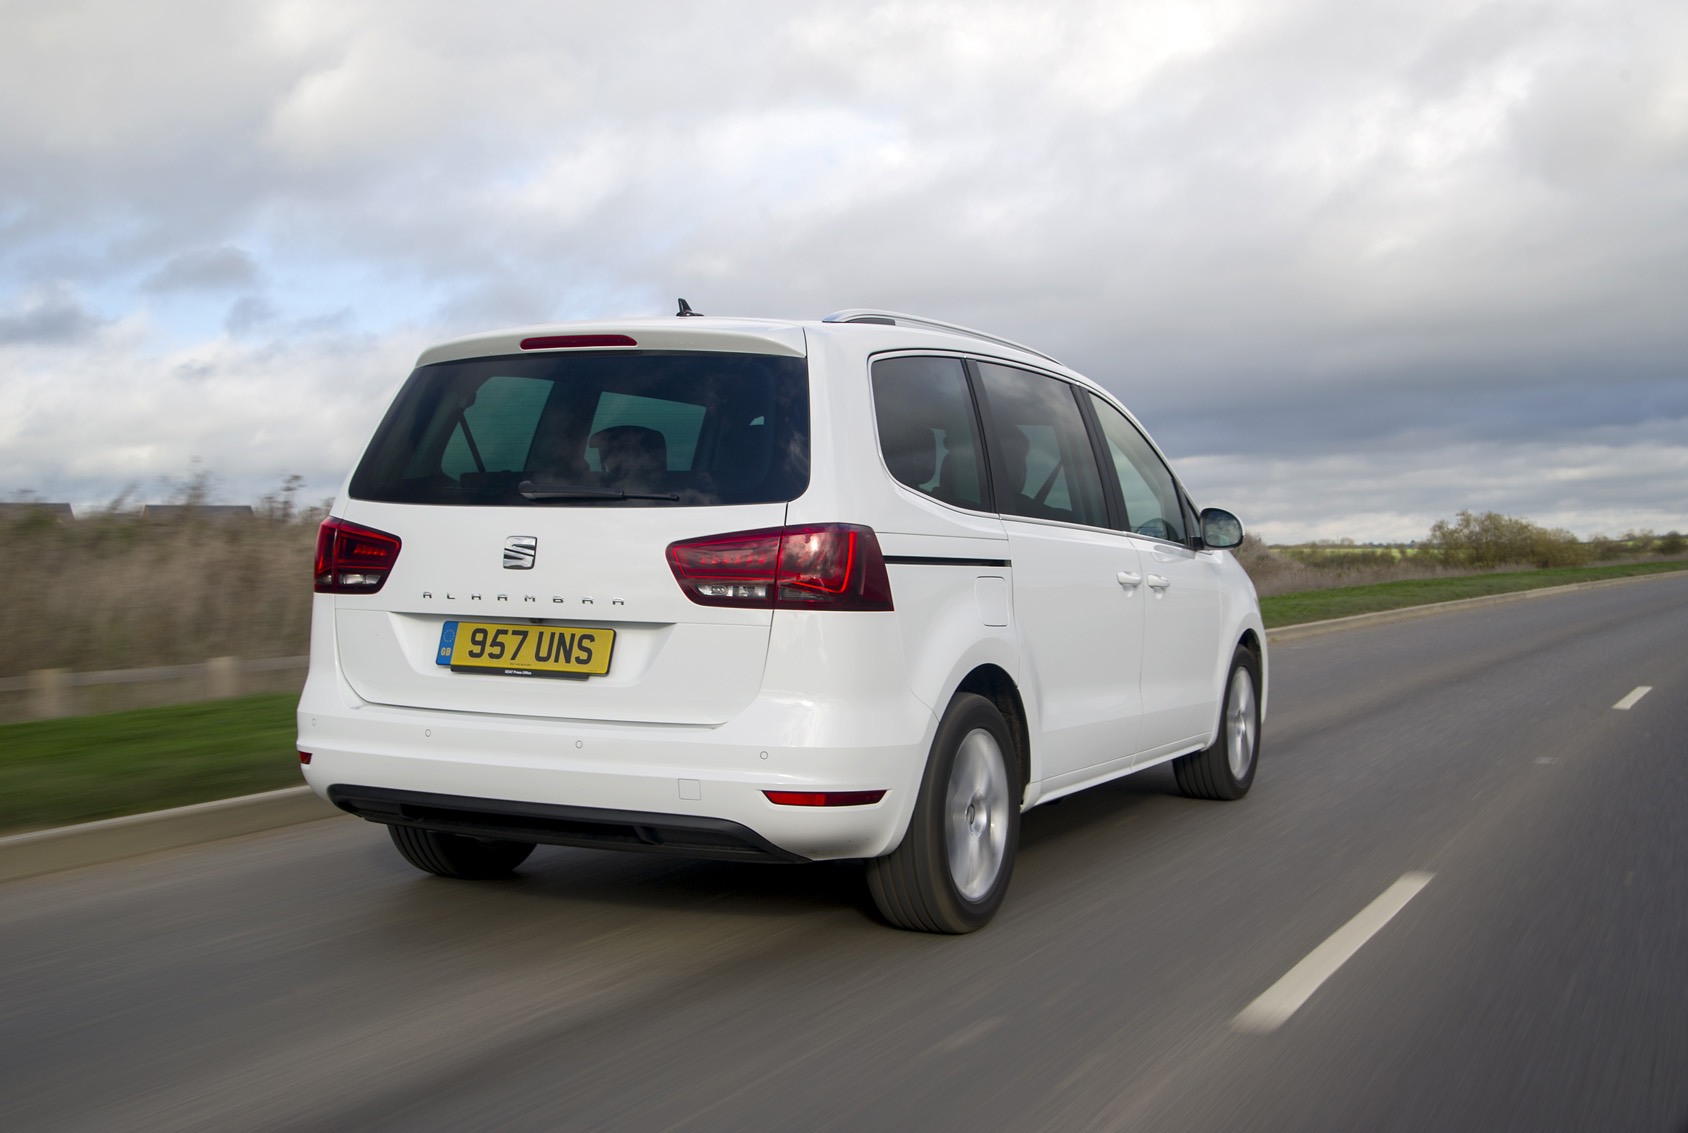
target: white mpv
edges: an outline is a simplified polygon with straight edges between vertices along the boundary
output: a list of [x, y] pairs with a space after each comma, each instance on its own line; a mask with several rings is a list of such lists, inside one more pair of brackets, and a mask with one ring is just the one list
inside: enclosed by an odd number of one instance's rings
[[401, 854], [419, 869], [456, 879], [506, 876], [540, 844], [656, 851], [741, 861], [863, 860], [876, 905], [893, 925], [925, 931], [971, 932], [992, 918], [1010, 882], [1021, 810], [1170, 759], [1184, 793], [1213, 800], [1241, 798], [1254, 778], [1268, 666], [1255, 590], [1232, 554], [1243, 530], [1230, 512], [1195, 509], [1148, 435], [1107, 391], [1039, 352], [986, 334], [896, 313], [846, 310], [815, 323], [693, 317], [546, 326], [463, 337], [428, 349], [395, 399], [318, 536], [309, 676], [298, 708], [299, 750], [309, 784], [343, 810], [387, 826]]

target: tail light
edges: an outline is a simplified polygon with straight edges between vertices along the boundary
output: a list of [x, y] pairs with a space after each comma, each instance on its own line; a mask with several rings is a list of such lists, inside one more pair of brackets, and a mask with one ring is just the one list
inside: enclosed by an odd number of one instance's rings
[[323, 522], [319, 529], [316, 547], [314, 589], [321, 593], [367, 594], [380, 591], [399, 554], [402, 542], [395, 536], [332, 517]]
[[883, 555], [873, 531], [869, 527], [843, 524], [820, 524], [748, 531], [674, 542], [667, 549], [669, 565], [689, 599], [703, 605], [761, 608], [892, 611], [891, 591]]

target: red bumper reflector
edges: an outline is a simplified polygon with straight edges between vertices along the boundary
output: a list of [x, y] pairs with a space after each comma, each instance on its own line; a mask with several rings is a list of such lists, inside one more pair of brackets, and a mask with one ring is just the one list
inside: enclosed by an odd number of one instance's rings
[[813, 792], [763, 791], [767, 798], [774, 804], [792, 806], [847, 806], [870, 805], [879, 802], [887, 792], [883, 790], [867, 791]]
[[598, 334], [596, 335], [575, 335], [535, 337], [522, 340], [520, 345], [523, 350], [538, 349], [637, 346], [636, 340], [626, 335], [614, 334]]
[[312, 753], [303, 751], [299, 751], [298, 754], [301, 765], [309, 765], [312, 760]]

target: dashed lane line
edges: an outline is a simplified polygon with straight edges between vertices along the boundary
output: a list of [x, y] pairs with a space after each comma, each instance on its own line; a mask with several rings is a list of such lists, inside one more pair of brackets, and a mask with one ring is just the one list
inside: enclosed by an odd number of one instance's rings
[[1613, 705], [1614, 710], [1629, 710], [1643, 697], [1652, 690], [1652, 686], [1639, 686]]
[[1359, 913], [1323, 942], [1234, 1018], [1232, 1029], [1253, 1034], [1270, 1033], [1287, 1021], [1317, 990], [1373, 936], [1385, 926], [1432, 879], [1433, 873], [1411, 872], [1404, 875]]

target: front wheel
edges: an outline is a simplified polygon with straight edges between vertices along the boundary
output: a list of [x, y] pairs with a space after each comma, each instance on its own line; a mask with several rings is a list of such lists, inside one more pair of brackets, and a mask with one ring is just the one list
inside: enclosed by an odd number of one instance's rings
[[1179, 758], [1172, 763], [1180, 791], [1188, 797], [1218, 800], [1234, 800], [1243, 797], [1251, 786], [1257, 764], [1260, 724], [1260, 685], [1259, 662], [1247, 648], [1239, 646], [1234, 653], [1226, 684], [1225, 697], [1217, 736], [1210, 748]]
[[1005, 897], [1017, 846], [1021, 798], [1014, 743], [1002, 715], [990, 701], [971, 693], [956, 696], [938, 729], [908, 831], [896, 851], [868, 863], [869, 886], [879, 911], [895, 926], [918, 931], [964, 934], [987, 924]]

